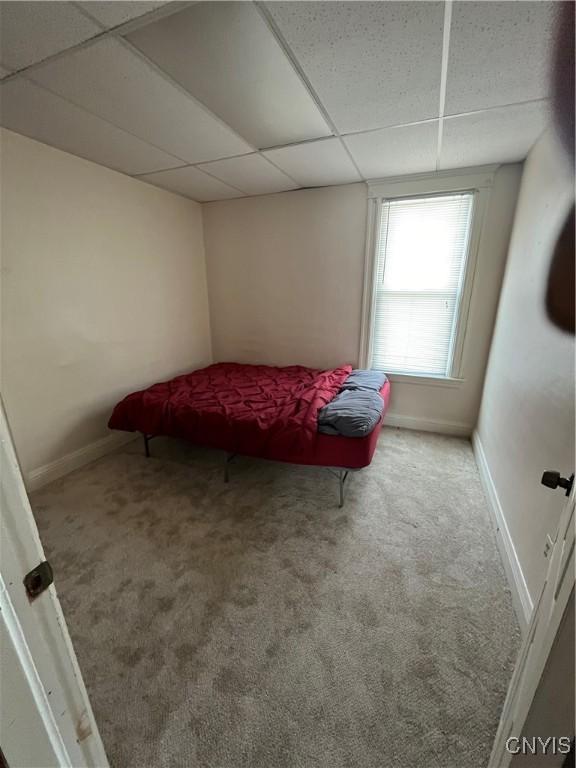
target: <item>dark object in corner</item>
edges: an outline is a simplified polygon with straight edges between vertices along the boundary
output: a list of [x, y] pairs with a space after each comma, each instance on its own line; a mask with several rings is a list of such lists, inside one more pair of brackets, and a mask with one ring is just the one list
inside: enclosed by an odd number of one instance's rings
[[[574, 60], [575, 42], [575, 2], [558, 2], [559, 10], [556, 34], [554, 72], [553, 73], [553, 107], [555, 127], [563, 148], [565, 162], [570, 168], [574, 169], [575, 149], [574, 133], [575, 129], [575, 64]], [[564, 331], [575, 334], [575, 299], [574, 295], [575, 271], [575, 210], [573, 206], [558, 236], [550, 264], [546, 294], [546, 311], [551, 322]]]
[[546, 310], [549, 318], [556, 326], [574, 335], [575, 330], [575, 210], [573, 206], [557, 239], [549, 271], [546, 298]]

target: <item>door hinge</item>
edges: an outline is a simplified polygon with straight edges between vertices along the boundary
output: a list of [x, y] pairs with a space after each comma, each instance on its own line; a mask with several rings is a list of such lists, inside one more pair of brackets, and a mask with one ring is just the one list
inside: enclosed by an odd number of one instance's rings
[[46, 590], [53, 582], [53, 570], [48, 561], [43, 561], [25, 576], [23, 581], [29, 600], [32, 601]]

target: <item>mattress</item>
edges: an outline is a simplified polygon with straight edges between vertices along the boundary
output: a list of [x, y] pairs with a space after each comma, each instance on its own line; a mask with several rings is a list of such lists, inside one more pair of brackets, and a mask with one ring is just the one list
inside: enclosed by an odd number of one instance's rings
[[[292, 463], [351, 468], [360, 468], [370, 464], [382, 422], [366, 437], [356, 438], [317, 434], [318, 411], [334, 398], [351, 372], [351, 366], [345, 365], [334, 369], [320, 370], [300, 366], [278, 367], [222, 363], [213, 365], [130, 394], [115, 407], [109, 422], [110, 429], [141, 432], [149, 436], [167, 436], [185, 439], [197, 444], [238, 454]], [[386, 382], [381, 392], [386, 406], [389, 398], [389, 383]]]

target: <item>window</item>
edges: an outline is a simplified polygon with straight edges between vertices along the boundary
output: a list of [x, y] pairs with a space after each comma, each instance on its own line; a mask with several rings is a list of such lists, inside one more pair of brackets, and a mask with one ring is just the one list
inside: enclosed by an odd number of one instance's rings
[[474, 202], [474, 192], [454, 193], [380, 200], [377, 205], [377, 229], [370, 341], [370, 366], [386, 372], [441, 377], [451, 376], [465, 274]]

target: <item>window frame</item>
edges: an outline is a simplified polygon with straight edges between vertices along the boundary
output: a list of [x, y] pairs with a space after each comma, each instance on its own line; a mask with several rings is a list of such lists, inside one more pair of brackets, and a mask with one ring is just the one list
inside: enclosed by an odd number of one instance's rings
[[362, 316], [359, 361], [361, 367], [369, 367], [372, 355], [373, 323], [376, 295], [376, 284], [375, 277], [377, 265], [376, 250], [378, 241], [380, 220], [379, 211], [382, 202], [407, 198], [469, 192], [474, 194], [471, 226], [469, 236], [464, 275], [456, 317], [451, 365], [447, 375], [417, 374], [406, 372], [391, 373], [389, 378], [393, 381], [409, 381], [415, 384], [432, 384], [450, 386], [458, 386], [463, 380], [463, 362], [469, 315], [483, 224], [497, 166], [486, 166], [481, 168], [456, 170], [378, 180], [368, 182], [368, 205]]

